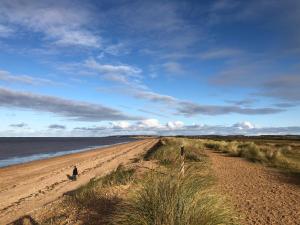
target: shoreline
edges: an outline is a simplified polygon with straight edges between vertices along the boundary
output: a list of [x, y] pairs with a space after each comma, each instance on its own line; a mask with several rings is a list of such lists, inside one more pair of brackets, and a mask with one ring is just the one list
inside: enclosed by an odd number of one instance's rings
[[[15, 166], [22, 165], [24, 164], [42, 160], [46, 160], [49, 159], [63, 156], [72, 154], [83, 153], [83, 152], [97, 150], [115, 146], [116, 145], [120, 145], [135, 142], [140, 140], [131, 140], [133, 141], [128, 141], [116, 143], [114, 144], [102, 145], [84, 148], [67, 150], [55, 152], [43, 153], [39, 153], [26, 156], [18, 156], [1, 160], [0, 161], [0, 169]], [[20, 162], [13, 163], [2, 166], [2, 161], [5, 165], [5, 161], [9, 161], [11, 160], [19, 160]], [[33, 158], [32, 160], [28, 159], [27, 161], [26, 158]], [[22, 159], [26, 159], [23, 162]]]
[[[114, 169], [120, 164], [125, 164], [138, 155], [142, 154], [154, 145], [158, 139], [140, 140], [123, 144], [118, 144], [113, 146], [71, 154], [33, 161], [27, 163], [9, 166], [10, 167], [0, 168], [0, 224], [6, 224], [21, 216], [25, 215], [38, 208], [59, 198], [65, 193], [76, 189], [88, 182], [93, 178], [102, 176]], [[79, 176], [77, 181], [70, 181], [66, 175], [71, 173], [74, 165], [76, 165], [79, 171]]]

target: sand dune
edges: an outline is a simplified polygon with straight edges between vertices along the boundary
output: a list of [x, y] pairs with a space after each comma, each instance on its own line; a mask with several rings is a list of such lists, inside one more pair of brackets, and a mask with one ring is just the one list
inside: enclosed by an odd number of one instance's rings
[[[121, 163], [126, 163], [137, 155], [142, 153], [152, 147], [157, 141], [155, 138], [130, 143], [112, 146], [107, 148], [97, 149], [85, 152], [47, 159], [0, 169], [0, 224], [8, 223], [21, 216], [27, 214], [31, 211], [36, 209], [58, 198], [68, 191], [73, 190], [86, 183], [93, 177], [102, 176], [118, 166]], [[71, 174], [73, 165], [77, 165], [80, 175], [77, 181], [69, 181], [66, 174]]]

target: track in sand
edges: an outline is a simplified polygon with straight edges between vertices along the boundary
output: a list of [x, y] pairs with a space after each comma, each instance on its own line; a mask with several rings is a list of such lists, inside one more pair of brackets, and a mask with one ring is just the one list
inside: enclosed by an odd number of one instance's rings
[[218, 180], [216, 187], [220, 193], [225, 195], [230, 202], [231, 200], [235, 208], [235, 209], [242, 218], [242, 224], [249, 225], [259, 224], [260, 225], [269, 225], [273, 224], [280, 225], [295, 225], [300, 224], [300, 188], [299, 181], [295, 178], [289, 177], [273, 169], [268, 168], [258, 164], [250, 162], [244, 159], [235, 157], [230, 157], [226, 155], [209, 151], [206, 152], [211, 159], [213, 168]]

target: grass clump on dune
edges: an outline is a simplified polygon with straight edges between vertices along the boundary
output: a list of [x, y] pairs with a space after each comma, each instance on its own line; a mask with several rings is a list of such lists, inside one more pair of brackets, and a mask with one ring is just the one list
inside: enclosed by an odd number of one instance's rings
[[89, 205], [97, 203], [97, 198], [100, 202], [103, 199], [102, 192], [101, 192], [103, 188], [107, 188], [118, 185], [125, 185], [132, 181], [135, 170], [133, 169], [129, 169], [125, 168], [122, 164], [120, 164], [115, 171], [113, 171], [105, 176], [97, 179], [93, 179], [88, 183], [87, 184], [82, 186], [78, 189], [71, 193], [72, 200], [81, 205], [89, 206]]
[[286, 145], [279, 147], [267, 145], [259, 145], [252, 142], [245, 142], [231, 141], [227, 142], [223, 141], [219, 141], [205, 140], [204, 143], [205, 147], [215, 150], [220, 152], [227, 153], [232, 156], [242, 157], [254, 162], [259, 162], [275, 167], [282, 169], [286, 171], [300, 174], [300, 162], [296, 157], [292, 157], [296, 154], [293, 151], [291, 146]]
[[214, 194], [206, 189], [213, 184], [211, 178], [212, 177], [204, 177], [198, 174], [196, 168], [191, 168], [185, 172], [188, 175], [183, 178], [173, 174], [165, 175], [156, 174], [149, 177], [144, 181], [134, 194], [132, 198], [122, 207], [120, 212], [115, 219], [115, 224], [125, 225], [178, 225], [187, 224], [191, 225], [226, 224], [235, 224], [232, 221], [233, 216], [222, 200]]
[[179, 157], [180, 159], [180, 147], [183, 145], [185, 149], [185, 157], [186, 161], [192, 161], [199, 162], [205, 159], [206, 158], [203, 152], [204, 147], [201, 141], [181, 138], [165, 138], [161, 140], [163, 144], [154, 152], [152, 154], [150, 158], [151, 159], [157, 160], [163, 165], [178, 165], [180, 162]]
[[115, 171], [114, 171], [107, 175], [101, 180], [103, 185], [110, 185], [108, 186], [115, 185], [124, 185], [132, 181], [133, 179], [133, 175], [135, 171], [135, 169], [131, 168], [127, 169], [121, 164], [120, 164]]

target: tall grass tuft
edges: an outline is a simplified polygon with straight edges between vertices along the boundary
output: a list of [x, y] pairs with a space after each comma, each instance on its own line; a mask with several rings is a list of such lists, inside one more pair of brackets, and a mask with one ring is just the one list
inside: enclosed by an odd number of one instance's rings
[[119, 185], [124, 185], [132, 181], [135, 170], [133, 169], [129, 169], [125, 168], [122, 164], [120, 164], [115, 171], [113, 171], [105, 176], [98, 179], [94, 179], [90, 180], [90, 182], [82, 186], [76, 190], [71, 194], [72, 200], [76, 202], [78, 204], [87, 206], [89, 205], [93, 205], [97, 204], [98, 200], [102, 200], [103, 198], [101, 191], [101, 189], [108, 187]]
[[261, 161], [259, 162], [267, 161], [265, 160], [266, 158], [265, 153], [262, 151], [260, 149], [255, 143], [251, 142], [247, 142], [239, 145], [240, 151], [240, 156], [248, 159], [254, 162], [257, 161]]
[[127, 169], [121, 164], [120, 164], [115, 171], [112, 172], [101, 179], [103, 186], [122, 185], [124, 185], [132, 181], [133, 179], [133, 175], [135, 171], [133, 168]]
[[212, 183], [212, 178], [208, 176], [203, 176], [198, 173], [198, 168], [190, 167], [186, 172], [186, 177], [181, 177], [173, 173], [168, 174], [168, 175], [152, 174], [146, 179], [144, 181], [131, 198], [120, 209], [119, 213], [114, 218], [113, 224], [125, 225], [181, 225], [185, 224], [194, 225], [199, 225], [234, 224], [233, 217], [230, 210], [222, 200], [214, 194], [208, 190]]

